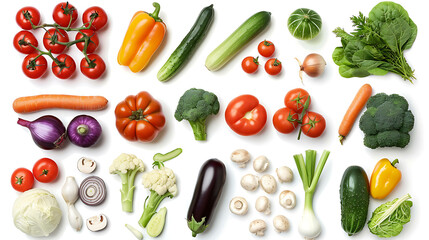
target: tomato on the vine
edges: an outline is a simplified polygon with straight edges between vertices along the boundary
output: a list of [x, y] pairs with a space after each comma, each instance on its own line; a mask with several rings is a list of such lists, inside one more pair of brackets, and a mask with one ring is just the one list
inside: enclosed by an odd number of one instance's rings
[[77, 9], [75, 9], [73, 5], [67, 2], [63, 2], [56, 5], [53, 11], [53, 18], [56, 23], [63, 27], [67, 27], [72, 25], [77, 19], [78, 15]]
[[289, 108], [282, 108], [277, 111], [276, 112], [273, 117], [273, 124], [275, 128], [278, 132], [283, 133], [285, 134], [290, 133], [296, 129], [298, 125], [299, 121], [299, 115], [293, 110]]
[[46, 60], [44, 56], [39, 56], [39, 54], [35, 53], [31, 53], [24, 58], [22, 65], [22, 70], [27, 77], [34, 79], [39, 78], [46, 72], [47, 66], [48, 65]]
[[93, 18], [90, 29], [95, 30], [99, 30], [103, 28], [106, 24], [108, 19], [106, 12], [100, 7], [96, 6], [94, 6], [85, 10], [85, 11], [82, 16], [82, 22], [87, 26], [91, 21]]
[[65, 50], [66, 46], [67, 45], [61, 44], [58, 43], [67, 43], [69, 42], [69, 38], [67, 32], [61, 29], [59, 29], [51, 28], [45, 32], [43, 39], [43, 44], [46, 50], [50, 51], [57, 54], [61, 53]]
[[29, 54], [38, 51], [33, 47], [38, 47], [38, 42], [34, 35], [31, 32], [23, 30], [16, 34], [13, 40], [13, 44], [16, 50], [20, 52], [25, 54]]
[[36, 179], [40, 182], [46, 183], [51, 182], [57, 178], [58, 174], [58, 167], [56, 163], [56, 162], [49, 158], [41, 158], [34, 164], [33, 169], [33, 174]]
[[[86, 53], [93, 53], [97, 48], [99, 44], [99, 40], [98, 35], [95, 31], [88, 29], [86, 30], [80, 30], [76, 35], [75, 39], [76, 41], [81, 39], [85, 37], [89, 37], [88, 45], [86, 51]], [[86, 41], [80, 41], [82, 42], [77, 42], [76, 45], [79, 50], [82, 51], [84, 50], [85, 42]]]
[[241, 65], [242, 65], [242, 68], [245, 72], [250, 74], [255, 72], [258, 68], [259, 64], [258, 60], [258, 56], [257, 58], [250, 56], [245, 58], [244, 58]]
[[310, 107], [311, 102], [311, 98], [309, 94], [306, 90], [299, 88], [295, 88], [297, 89], [290, 90], [286, 95], [284, 99], [284, 102], [285, 106], [293, 110], [298, 113], [302, 112], [307, 101], [308, 99], [308, 103], [307, 109], [309, 105]]
[[270, 57], [274, 54], [275, 48], [274, 44], [270, 41], [269, 41], [263, 40], [265, 41], [260, 42], [258, 46], [258, 51], [262, 56], [266, 57]]
[[12, 173], [11, 180], [11, 184], [13, 188], [17, 191], [22, 192], [24, 192], [32, 188], [34, 183], [34, 179], [33, 175], [30, 170], [29, 170], [25, 168], [18, 168]]
[[319, 137], [324, 131], [326, 126], [326, 122], [323, 116], [317, 113], [311, 112], [307, 112], [304, 116], [302, 120], [301, 131], [306, 135], [313, 138]]
[[282, 65], [280, 61], [276, 58], [272, 58], [267, 61], [265, 65], [265, 70], [268, 74], [272, 75], [276, 75], [280, 73], [282, 69]]
[[[76, 65], [74, 60], [69, 55], [65, 54], [61, 54], [56, 57], [56, 61], [53, 61], [52, 66], [52, 71], [57, 78], [65, 79], [69, 78], [75, 71], [76, 69]], [[59, 63], [55, 62], [58, 61]]]
[[91, 79], [98, 79], [104, 72], [106, 68], [105, 62], [103, 60], [99, 55], [95, 54], [89, 54], [88, 57], [90, 60], [89, 64], [86, 58], [83, 58], [80, 63], [80, 71], [87, 77]]
[[31, 30], [32, 28], [31, 22], [35, 25], [38, 25], [40, 21], [40, 15], [39, 11], [36, 8], [28, 6], [22, 8], [17, 12], [16, 17], [16, 21], [19, 26], [23, 29], [27, 30]]

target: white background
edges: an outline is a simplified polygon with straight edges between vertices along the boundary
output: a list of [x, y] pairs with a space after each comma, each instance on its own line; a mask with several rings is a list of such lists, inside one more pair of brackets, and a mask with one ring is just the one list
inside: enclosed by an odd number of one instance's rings
[[[426, 167], [424, 133], [429, 132], [425, 121], [429, 117], [426, 107], [428, 83], [425, 75], [427, 60], [428, 24], [420, 1], [400, 1], [419, 28], [417, 40], [406, 56], [418, 78], [413, 85], [392, 74], [381, 77], [343, 79], [338, 73], [338, 68], [332, 61], [331, 54], [340, 41], [331, 31], [338, 26], [351, 30], [349, 17], [361, 11], [366, 15], [378, 1], [223, 1], [161, 1], [161, 15], [167, 26], [167, 35], [162, 45], [146, 69], [138, 74], [131, 73], [128, 68], [117, 65], [116, 56], [132, 15], [138, 10], [153, 11], [152, 1], [83, 1], [73, 0], [72, 4], [78, 9], [79, 17], [84, 10], [93, 5], [101, 5], [110, 17], [107, 28], [99, 33], [101, 45], [97, 51], [107, 63], [107, 73], [99, 80], [86, 79], [79, 71], [69, 80], [56, 79], [50, 71], [41, 79], [33, 80], [26, 77], [20, 69], [24, 56], [12, 47], [12, 38], [20, 29], [15, 22], [15, 13], [23, 6], [32, 5], [41, 12], [43, 22], [52, 23], [51, 12], [58, 1], [10, 1], [3, 6], [1, 46], [3, 50], [1, 60], [2, 85], [0, 97], [2, 134], [0, 141], [2, 151], [1, 200], [1, 218], [2, 239], [31, 239], [14, 227], [11, 212], [14, 200], [20, 195], [10, 185], [10, 174], [18, 167], [32, 168], [35, 161], [43, 157], [51, 157], [60, 167], [60, 177], [53, 183], [45, 184], [35, 181], [35, 187], [47, 189], [55, 195], [63, 211], [63, 218], [57, 230], [48, 239], [135, 239], [124, 227], [125, 222], [145, 232], [137, 223], [143, 209], [143, 203], [148, 193], [141, 184], [141, 174], [137, 176], [133, 214], [121, 212], [120, 193], [121, 182], [119, 176], [108, 174], [108, 167], [121, 152], [136, 154], [149, 169], [153, 155], [158, 152], [166, 152], [178, 147], [184, 148], [181, 156], [166, 164], [177, 174], [179, 194], [176, 198], [164, 200], [161, 205], [168, 208], [167, 221], [161, 239], [192, 239], [185, 220], [200, 166], [209, 158], [220, 158], [227, 166], [227, 181], [210, 226], [205, 233], [197, 237], [204, 239], [257, 239], [248, 232], [249, 222], [260, 217], [268, 222], [265, 239], [301, 239], [297, 229], [303, 207], [304, 195], [292, 155], [316, 148], [320, 154], [325, 148], [332, 151], [322, 175], [314, 199], [314, 208], [323, 228], [319, 239], [347, 238], [340, 225], [339, 184], [344, 170], [351, 165], [361, 165], [370, 176], [376, 162], [383, 157], [400, 160], [398, 167], [403, 173], [402, 181], [384, 202], [371, 199], [369, 213], [386, 201], [410, 193], [413, 198], [412, 218], [397, 239], [416, 239], [426, 231], [427, 198]], [[407, 98], [416, 119], [416, 125], [411, 134], [411, 143], [404, 149], [368, 149], [362, 145], [363, 135], [356, 124], [343, 146], [338, 143], [337, 130], [344, 113], [357, 91], [365, 83], [371, 83], [374, 92], [398, 93]], [[107, 200], [101, 206], [89, 207], [78, 201], [76, 206], [84, 219], [103, 212], [109, 218], [109, 227], [102, 232], [94, 233], [84, 227], [80, 232], [74, 232], [68, 223], [66, 206], [60, 192], [66, 176], [75, 176], [78, 182], [87, 177], [76, 169], [76, 162], [83, 155], [97, 160], [98, 167], [94, 174], [104, 179], [108, 189]], [[90, 114], [99, 120], [103, 128], [102, 140], [95, 146], [87, 149], [68, 144], [61, 150], [44, 151], [34, 144], [28, 130], [16, 124], [18, 117], [32, 120], [47, 114], [56, 115], [67, 125], [75, 115]], [[115, 127], [114, 107], [128, 95], [147, 90], [161, 102], [168, 123], [154, 143], [131, 143], [121, 137]], [[254, 210], [254, 200], [265, 193], [260, 189], [251, 193], [241, 189], [239, 182], [242, 175], [254, 172], [250, 165], [245, 169], [240, 169], [229, 160], [230, 153], [237, 148], [246, 148], [253, 156], [266, 155], [272, 162], [268, 173], [275, 174], [275, 168], [284, 165], [290, 166], [296, 175], [292, 184], [281, 184], [276, 194], [271, 195], [273, 214], [264, 216]], [[272, 114], [283, 106], [283, 99], [287, 91], [297, 87], [303, 87], [312, 95], [311, 110], [323, 114], [327, 121], [326, 131], [320, 138], [312, 139], [303, 136], [300, 142], [296, 140], [297, 132], [287, 135], [278, 134], [271, 123]], [[173, 116], [179, 97], [192, 86], [217, 93], [221, 104], [220, 113], [208, 121], [208, 140], [204, 143], [193, 140], [192, 130], [187, 122], [177, 122]], [[267, 30], [258, 36], [220, 71], [210, 73], [204, 66], [206, 56], [245, 20], [253, 14], [263, 10], [272, 12], [272, 21]], [[161, 83], [156, 78], [156, 73], [192, 26], [201, 9], [214, 2], [215, 19], [206, 39], [184, 69], [168, 83]], [[85, 112], [66, 110], [50, 110], [22, 115], [16, 114], [11, 107], [16, 97], [48, 93], [86, 95], [104, 95], [109, 101], [109, 108], [98, 112]], [[230, 130], [224, 119], [224, 110], [230, 99], [242, 94], [254, 94], [267, 109], [269, 119], [264, 130], [256, 136], [242, 137]], [[240, 67], [241, 60], [248, 55], [257, 56], [257, 43], [265, 39], [273, 41], [276, 46], [275, 56], [284, 63], [281, 76], [271, 77], [261, 69], [254, 75], [245, 74]], [[310, 41], [299, 41], [289, 34], [286, 23], [289, 13], [300, 7], [312, 8], [323, 18], [323, 27], [319, 37]], [[324, 56], [327, 62], [326, 72], [322, 77], [314, 79], [305, 76], [304, 87], [298, 78], [298, 66], [293, 57], [302, 59], [314, 51]], [[250, 210], [246, 216], [236, 216], [229, 213], [228, 204], [231, 198], [240, 195], [249, 200]], [[285, 210], [278, 205], [278, 194], [285, 189], [293, 190], [297, 195], [298, 204], [294, 210]], [[290, 220], [291, 228], [288, 233], [276, 234], [271, 223], [276, 214], [283, 214]], [[376, 239], [366, 227], [354, 239]], [[68, 52], [78, 64], [83, 56], [73, 47]], [[36, 32], [40, 47], [43, 29]], [[261, 65], [267, 59], [261, 58]]]

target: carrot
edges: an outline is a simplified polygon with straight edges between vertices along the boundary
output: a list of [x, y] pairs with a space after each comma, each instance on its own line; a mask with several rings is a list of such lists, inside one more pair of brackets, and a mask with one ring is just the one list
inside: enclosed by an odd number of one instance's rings
[[343, 139], [348, 135], [356, 119], [363, 108], [372, 94], [372, 87], [368, 84], [364, 84], [359, 90], [356, 95], [353, 101], [350, 105], [346, 113], [345, 114], [338, 131], [339, 135], [340, 143], [342, 144]]
[[51, 94], [47, 94], [45, 95], [40, 95], [21, 97], [16, 99], [13, 103], [13, 108], [15, 112], [20, 113], [28, 113], [46, 109], [59, 108], [63, 109], [84, 110], [100, 110], [106, 108], [108, 101], [107, 99], [101, 96], [79, 96], [73, 95]]

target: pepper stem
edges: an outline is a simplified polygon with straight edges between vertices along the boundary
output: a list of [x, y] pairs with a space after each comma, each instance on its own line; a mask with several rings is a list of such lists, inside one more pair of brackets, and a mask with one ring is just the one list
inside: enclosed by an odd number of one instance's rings
[[392, 162], [391, 161], [391, 165], [396, 168], [395, 165], [399, 163], [399, 161], [400, 160], [396, 159]]
[[153, 2], [153, 5], [155, 8], [154, 12], [152, 14], [148, 14], [157, 22], [162, 22], [162, 20], [163, 19], [159, 18], [160, 7], [160, 4], [156, 2]]

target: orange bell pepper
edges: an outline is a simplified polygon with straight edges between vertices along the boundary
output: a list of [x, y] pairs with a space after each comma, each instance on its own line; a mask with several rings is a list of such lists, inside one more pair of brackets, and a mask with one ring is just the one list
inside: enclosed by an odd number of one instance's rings
[[138, 72], [145, 68], [151, 58], [162, 42], [164, 38], [166, 30], [166, 26], [158, 15], [160, 10], [160, 6], [158, 3], [154, 2], [155, 11], [151, 14], [141, 11], [136, 12], [131, 21], [118, 54], [117, 60], [120, 65], [128, 66], [132, 72]]
[[385, 158], [379, 161], [376, 165], [371, 176], [370, 185], [370, 192], [371, 196], [375, 199], [383, 199], [392, 192], [401, 179], [401, 172], [394, 166], [399, 162], [397, 158], [392, 162]]

